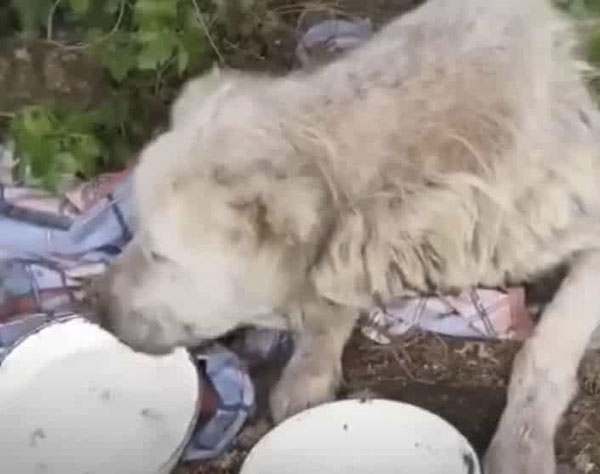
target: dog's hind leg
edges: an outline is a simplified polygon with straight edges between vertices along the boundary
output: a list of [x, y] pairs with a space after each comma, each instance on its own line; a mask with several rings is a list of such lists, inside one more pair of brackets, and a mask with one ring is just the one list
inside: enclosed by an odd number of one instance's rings
[[302, 307], [300, 312], [301, 328], [297, 335], [295, 351], [281, 378], [271, 393], [270, 401], [271, 415], [276, 423], [307, 408], [332, 400], [342, 380], [341, 358], [344, 347], [351, 334], [359, 313], [353, 310], [318, 300]]
[[570, 271], [554, 299], [544, 313], [532, 338], [527, 341], [515, 359], [511, 380], [509, 385], [507, 405], [484, 461], [484, 474], [555, 474], [554, 435], [561, 417], [575, 393], [577, 384], [577, 370], [591, 336], [600, 323], [600, 251], [582, 253], [573, 261]]

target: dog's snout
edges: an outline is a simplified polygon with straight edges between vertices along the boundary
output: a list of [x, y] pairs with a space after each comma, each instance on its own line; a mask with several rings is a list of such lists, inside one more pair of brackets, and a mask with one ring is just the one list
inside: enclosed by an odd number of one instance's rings
[[108, 289], [108, 283], [105, 277], [91, 282], [86, 289], [85, 296], [80, 305], [80, 313], [88, 320], [96, 324], [110, 332], [112, 327], [110, 313], [110, 295]]
[[151, 270], [144, 263], [143, 254], [137, 246], [129, 246], [116, 262], [111, 265], [106, 273], [90, 282], [86, 289], [86, 295], [81, 312], [90, 321], [112, 334], [117, 339], [135, 351], [154, 355], [167, 354], [187, 338], [183, 325], [174, 318], [171, 307], [152, 291], [148, 291], [145, 277]]
[[89, 319], [98, 325], [103, 329], [111, 333], [115, 334], [115, 327], [113, 314], [111, 313], [110, 306], [107, 300], [108, 296], [103, 296], [95, 305], [93, 309], [90, 313]]
[[88, 291], [86, 309], [83, 313], [86, 319], [102, 328], [135, 351], [149, 354], [158, 355], [169, 353], [173, 347], [163, 342], [162, 329], [160, 323], [144, 315], [143, 312], [132, 309], [124, 309], [122, 304], [115, 295], [105, 281], [98, 284]]

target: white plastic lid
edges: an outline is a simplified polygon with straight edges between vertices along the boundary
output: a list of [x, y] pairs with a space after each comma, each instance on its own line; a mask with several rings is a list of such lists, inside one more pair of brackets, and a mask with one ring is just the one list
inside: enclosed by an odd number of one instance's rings
[[162, 472], [172, 463], [188, 437], [197, 411], [199, 392], [198, 372], [187, 351], [181, 349], [161, 358], [135, 353], [100, 328], [82, 319], [72, 319], [65, 322], [51, 324], [25, 339], [10, 352], [0, 367], [0, 471], [12, 474], [151, 474]]
[[322, 405], [302, 412], [286, 421], [267, 434], [251, 451], [242, 468], [241, 474], [471, 474], [480, 474], [480, 469], [476, 455], [469, 443], [455, 428], [438, 416], [417, 407], [403, 403], [383, 400], [348, 400]]

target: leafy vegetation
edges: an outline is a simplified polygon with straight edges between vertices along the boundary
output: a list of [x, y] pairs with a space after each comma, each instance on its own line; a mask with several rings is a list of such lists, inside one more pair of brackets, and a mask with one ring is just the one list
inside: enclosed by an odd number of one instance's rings
[[62, 177], [77, 176], [92, 176], [96, 171], [103, 158], [103, 146], [94, 133], [95, 120], [92, 114], [65, 112], [42, 106], [29, 106], [18, 112], [11, 122], [10, 131], [20, 158], [17, 169], [19, 176], [27, 178], [29, 182], [39, 182], [44, 188], [55, 189]]
[[[18, 179], [54, 190], [58, 188], [65, 177], [90, 177], [98, 172], [118, 167], [131, 157], [134, 151], [150, 134], [163, 115], [161, 106], [170, 101], [181, 82], [191, 75], [198, 74], [216, 61], [224, 61], [218, 48], [227, 30], [226, 11], [228, 0], [0, 0], [0, 36], [19, 36], [26, 41], [44, 41], [66, 50], [71, 50], [91, 55], [105, 70], [110, 87], [103, 102], [92, 110], [67, 109], [56, 103], [30, 104], [17, 111], [2, 111], [2, 116], [9, 119], [8, 133], [20, 162], [16, 172]], [[247, 11], [257, 12], [265, 2], [246, 0], [244, 4]]]
[[[20, 38], [24, 41], [42, 41], [62, 50], [87, 54], [102, 66], [108, 86], [102, 97], [102, 101], [89, 110], [69, 108], [57, 103], [33, 103], [17, 110], [0, 110], [0, 126], [3, 122], [19, 161], [14, 174], [19, 180], [53, 190], [59, 189], [64, 181], [75, 177], [84, 178], [122, 166], [151, 134], [164, 117], [165, 105], [169, 103], [182, 81], [203, 71], [214, 62], [225, 62], [221, 53], [241, 36], [251, 36], [261, 23], [265, 25], [277, 23], [273, 10], [268, 10], [269, 0], [0, 0], [0, 37]], [[558, 7], [581, 21], [586, 39], [584, 43], [590, 64], [600, 69], [600, 0], [554, 0]], [[598, 74], [590, 74], [590, 84], [600, 99], [600, 80]]]

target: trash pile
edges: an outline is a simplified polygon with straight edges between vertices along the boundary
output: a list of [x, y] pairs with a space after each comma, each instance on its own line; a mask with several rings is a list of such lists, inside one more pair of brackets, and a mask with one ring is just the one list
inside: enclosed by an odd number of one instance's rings
[[[102, 273], [128, 242], [135, 231], [133, 226], [134, 208], [131, 170], [100, 176], [88, 182], [76, 185], [59, 197], [36, 189], [16, 186], [10, 179], [10, 167], [13, 160], [8, 149], [0, 147], [0, 363], [5, 352], [23, 336], [58, 317], [73, 313], [83, 295], [83, 287], [87, 280]], [[414, 327], [451, 336], [490, 339], [524, 339], [531, 333], [533, 322], [525, 310], [524, 291], [520, 288], [505, 290], [475, 289], [453, 297], [440, 296], [399, 300], [373, 310], [362, 329], [364, 335], [381, 344], [389, 343], [392, 337], [402, 334]], [[196, 431], [184, 455], [187, 461], [213, 458], [230, 445], [246, 420], [252, 415], [255, 404], [255, 391], [248, 372], [248, 362], [223, 346], [216, 345], [208, 352], [194, 354], [200, 373], [214, 389], [205, 396]], [[299, 54], [304, 55], [320, 45], [334, 54], [354, 47], [371, 36], [371, 25], [365, 22], [327, 21], [310, 28], [299, 41]], [[249, 354], [268, 359], [289, 341], [283, 334], [257, 330], [244, 339]]]

